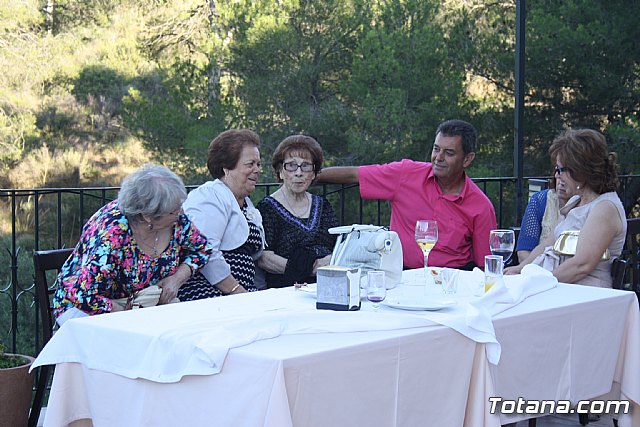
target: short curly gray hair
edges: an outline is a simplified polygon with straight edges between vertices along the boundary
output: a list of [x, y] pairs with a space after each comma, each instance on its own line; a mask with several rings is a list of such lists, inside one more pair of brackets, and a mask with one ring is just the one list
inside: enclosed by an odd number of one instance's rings
[[155, 218], [168, 214], [180, 208], [186, 198], [187, 193], [182, 179], [166, 167], [152, 164], [145, 164], [142, 168], [128, 175], [123, 181], [118, 196], [118, 201], [123, 214], [129, 218], [138, 218], [144, 215]]

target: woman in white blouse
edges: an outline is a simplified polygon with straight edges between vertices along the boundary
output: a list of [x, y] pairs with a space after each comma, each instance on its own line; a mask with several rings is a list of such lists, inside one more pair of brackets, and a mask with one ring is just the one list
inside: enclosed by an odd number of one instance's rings
[[190, 192], [183, 206], [185, 212], [207, 238], [215, 250], [208, 263], [188, 282], [183, 285], [178, 295], [181, 301], [193, 300], [258, 290], [255, 283], [255, 261], [261, 254], [264, 247], [264, 232], [260, 213], [248, 197], [255, 189], [260, 172], [260, 140], [257, 134], [250, 130], [227, 130], [216, 137], [209, 146], [207, 166], [214, 180], [207, 182]]

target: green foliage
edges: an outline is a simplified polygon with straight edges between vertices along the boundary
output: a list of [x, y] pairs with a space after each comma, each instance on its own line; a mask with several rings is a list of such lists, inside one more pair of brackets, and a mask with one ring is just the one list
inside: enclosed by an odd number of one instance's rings
[[354, 56], [351, 80], [345, 84], [355, 115], [355, 123], [349, 130], [351, 152], [356, 154], [359, 162], [381, 162], [409, 157], [418, 160], [424, 160], [430, 151], [436, 126], [444, 119], [465, 116], [459, 107], [464, 96], [463, 80], [464, 68], [451, 69], [445, 32], [435, 21], [437, 3], [427, 0], [416, 0], [404, 2], [381, 2], [378, 18], [368, 24]]
[[12, 368], [24, 365], [28, 363], [28, 360], [20, 356], [10, 356], [5, 353], [4, 345], [0, 342], [0, 369]]
[[[638, 135], [638, 115], [640, 104], [637, 94], [640, 84], [638, 69], [640, 61], [640, 48], [635, 41], [640, 35], [640, 29], [637, 25], [640, 12], [637, 1], [615, 0], [607, 3], [589, 0], [572, 0], [560, 2], [544, 0], [527, 1], [526, 38], [526, 104], [525, 119], [526, 151], [525, 174], [547, 173], [549, 162], [547, 149], [554, 137], [564, 128], [590, 127], [606, 133], [610, 128], [627, 135]], [[515, 44], [515, 15], [512, 2], [502, 1], [494, 2], [470, 1], [471, 5], [453, 17], [458, 37], [454, 39], [459, 47], [459, 61], [470, 64], [469, 72], [481, 77], [494, 86], [498, 93], [488, 102], [505, 107], [513, 103], [514, 73], [513, 51]], [[631, 145], [617, 144], [622, 158], [638, 158]], [[507, 135], [507, 128], [502, 128], [497, 134]], [[637, 162], [627, 171], [638, 171]], [[497, 116], [500, 112], [493, 107], [492, 116]], [[612, 135], [608, 135], [610, 142], [615, 142]], [[508, 107], [504, 112], [512, 114]]]
[[43, 23], [44, 17], [39, 11], [39, 0], [0, 0], [0, 33], [9, 34], [15, 33], [21, 31], [36, 29]]
[[[280, 2], [270, 1], [256, 2], [246, 1], [235, 3], [221, 11], [221, 16], [230, 17], [224, 28], [233, 29], [234, 42], [230, 47], [228, 65], [230, 82], [228, 102], [241, 108], [244, 114], [242, 124], [257, 129], [266, 141], [265, 152], [269, 154], [283, 137], [292, 133], [304, 133], [315, 135], [328, 153], [346, 147], [345, 132], [351, 121], [350, 109], [342, 99], [340, 82], [348, 77], [354, 48], [362, 27], [362, 22], [368, 15], [360, 2], [331, 0], [322, 2]], [[256, 10], [260, 4], [262, 10]]]
[[34, 139], [38, 134], [36, 127], [36, 117], [28, 111], [14, 111], [11, 105], [4, 107], [0, 107], [0, 164], [14, 164], [19, 160], [21, 155], [28, 140]]
[[[131, 170], [141, 157], [170, 165], [193, 183], [206, 179], [204, 160], [207, 144], [219, 132], [230, 127], [251, 127], [260, 133], [265, 164], [279, 140], [292, 133], [313, 134], [324, 147], [328, 164], [353, 164], [392, 161], [405, 157], [426, 159], [437, 123], [453, 116], [470, 120], [479, 130], [481, 144], [475, 166], [490, 165], [495, 175], [512, 175], [513, 131], [513, 64], [515, 13], [513, 2], [408, 0], [402, 1], [325, 0], [321, 1], [276, 0], [203, 2], [196, 0], [54, 0], [50, 16], [34, 1], [0, 2], [0, 63], [5, 71], [0, 77], [0, 166], [4, 185], [43, 185], [42, 181], [18, 178], [10, 169], [25, 171], [32, 166], [36, 176], [51, 176], [34, 165], [45, 145], [52, 159], [78, 151], [79, 169], [69, 168], [71, 182], [76, 175], [80, 184], [94, 178], [115, 185], [123, 178], [111, 172]], [[619, 152], [622, 171], [637, 171], [638, 112], [639, 60], [637, 10], [621, 0], [603, 4], [589, 0], [558, 2], [535, 0], [527, 2], [527, 108], [525, 116], [525, 173], [534, 175], [548, 173], [547, 146], [563, 127], [591, 126], [606, 132], [613, 149]], [[140, 156], [119, 155], [122, 167], [114, 167], [110, 160], [93, 162], [90, 152], [111, 160], [124, 146], [148, 151]]]
[[113, 69], [99, 64], [88, 66], [83, 68], [74, 83], [72, 93], [79, 102], [88, 103], [91, 97], [103, 97], [108, 99], [113, 103], [118, 103], [124, 94], [123, 90], [127, 82], [125, 77]]
[[640, 118], [636, 117], [627, 120], [626, 123], [616, 122], [611, 124], [607, 127], [606, 132], [609, 137], [609, 150], [616, 152], [621, 173], [625, 174], [632, 173], [637, 173], [638, 169], [638, 159], [640, 159]]

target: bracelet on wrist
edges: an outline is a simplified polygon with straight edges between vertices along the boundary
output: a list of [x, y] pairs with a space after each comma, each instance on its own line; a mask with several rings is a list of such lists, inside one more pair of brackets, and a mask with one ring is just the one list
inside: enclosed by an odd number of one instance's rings
[[236, 284], [231, 290], [229, 293], [229, 294], [233, 294], [240, 286], [240, 284]]

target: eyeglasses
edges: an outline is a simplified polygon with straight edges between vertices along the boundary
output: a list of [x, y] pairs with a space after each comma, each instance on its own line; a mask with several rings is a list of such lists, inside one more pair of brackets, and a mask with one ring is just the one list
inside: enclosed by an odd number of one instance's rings
[[298, 164], [294, 162], [288, 162], [283, 164], [283, 168], [287, 171], [292, 172], [296, 172], [299, 167], [302, 172], [311, 172], [315, 170], [315, 166], [313, 163], [303, 162], [302, 164]]
[[567, 167], [561, 167], [555, 166], [554, 171], [554, 175], [557, 174], [562, 174], [563, 172], [567, 172], [571, 170]]

